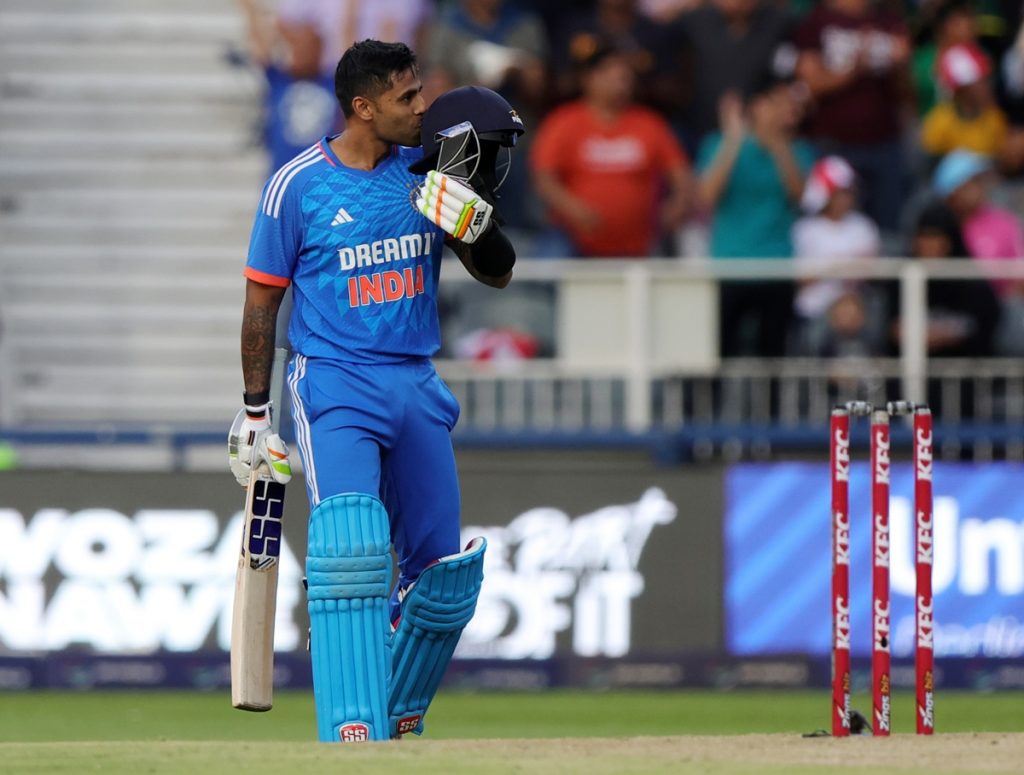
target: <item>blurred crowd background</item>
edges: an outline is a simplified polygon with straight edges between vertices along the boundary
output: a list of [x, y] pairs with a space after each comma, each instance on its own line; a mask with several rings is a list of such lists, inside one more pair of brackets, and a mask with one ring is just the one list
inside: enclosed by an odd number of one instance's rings
[[944, 422], [983, 421], [1000, 434], [1024, 420], [1024, 48], [1022, 3], [956, 0], [779, 2], [772, 0], [138, 0], [4, 0], [0, 13], [0, 428], [178, 425], [218, 430], [236, 410], [240, 385], [237, 338], [244, 283], [240, 275], [261, 185], [273, 171], [318, 138], [343, 129], [333, 86], [335, 63], [349, 44], [368, 37], [407, 41], [418, 52], [426, 99], [463, 84], [484, 84], [504, 94], [526, 123], [498, 204], [520, 257], [516, 281], [499, 294], [474, 282], [454, 264], [438, 288], [444, 342], [438, 367], [463, 404], [460, 434], [643, 430], [705, 426], [822, 425], [834, 400], [927, 399]]
[[[1024, 42], [1021, 3], [965, 0], [776, 2], [769, 0], [440, 0], [237, 0], [249, 31], [248, 61], [261, 67], [266, 77], [263, 137], [274, 169], [320, 136], [343, 128], [333, 94], [334, 65], [350, 42], [369, 37], [407, 42], [418, 52], [427, 101], [449, 88], [478, 83], [502, 92], [528, 125], [499, 206], [523, 256], [530, 258], [783, 258], [823, 267], [877, 257], [1008, 259], [1024, 255], [1020, 213], [1024, 203]], [[721, 355], [885, 356], [899, 352], [898, 292], [893, 284], [824, 281], [723, 283], [720, 295]], [[958, 280], [930, 284], [928, 354], [955, 356], [1017, 355], [1024, 351], [1024, 283]]]

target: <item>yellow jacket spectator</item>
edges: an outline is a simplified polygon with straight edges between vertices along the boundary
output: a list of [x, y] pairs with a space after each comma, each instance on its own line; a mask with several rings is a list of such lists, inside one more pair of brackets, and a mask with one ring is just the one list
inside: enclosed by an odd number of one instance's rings
[[1009, 131], [1008, 119], [996, 103], [989, 79], [991, 67], [983, 52], [972, 44], [958, 44], [941, 53], [938, 64], [938, 78], [941, 89], [949, 96], [931, 109], [925, 117], [922, 129], [922, 145], [929, 154], [940, 157], [958, 148], [997, 158], [1005, 146]]

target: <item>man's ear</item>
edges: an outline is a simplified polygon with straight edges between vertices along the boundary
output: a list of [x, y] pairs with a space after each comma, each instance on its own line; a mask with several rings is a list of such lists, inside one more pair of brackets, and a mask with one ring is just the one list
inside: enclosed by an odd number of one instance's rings
[[373, 102], [365, 97], [361, 96], [355, 96], [352, 101], [352, 106], [353, 114], [363, 120], [368, 121], [372, 119], [375, 112], [375, 106]]

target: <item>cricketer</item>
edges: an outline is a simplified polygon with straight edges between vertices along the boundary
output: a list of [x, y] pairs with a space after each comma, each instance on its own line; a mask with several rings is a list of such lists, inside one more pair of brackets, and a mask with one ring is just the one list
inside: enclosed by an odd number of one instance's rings
[[[493, 206], [502, 163], [524, 130], [518, 115], [502, 97], [487, 89], [466, 86], [443, 95], [426, 111], [415, 55], [405, 44], [364, 40], [347, 49], [336, 67], [335, 91], [347, 123], [342, 134], [325, 137], [278, 170], [265, 185], [254, 222], [244, 275], [247, 279], [241, 338], [244, 405], [231, 431], [238, 453], [229, 459], [236, 478], [245, 484], [252, 467], [266, 460], [279, 482], [290, 477], [287, 446], [270, 428], [269, 386], [277, 311], [286, 288], [291, 284], [294, 301], [287, 332], [293, 354], [287, 371], [294, 425], [310, 506], [306, 568], [312, 668], [319, 740], [327, 742], [385, 740], [423, 731], [423, 719], [465, 625], [473, 615], [480, 587], [486, 542], [481, 538], [460, 547], [460, 498], [451, 435], [460, 406], [429, 361], [441, 342], [436, 298], [443, 245], [449, 245], [475, 280], [500, 289], [509, 284], [516, 255]], [[398, 583], [391, 584], [392, 548], [398, 560]]]

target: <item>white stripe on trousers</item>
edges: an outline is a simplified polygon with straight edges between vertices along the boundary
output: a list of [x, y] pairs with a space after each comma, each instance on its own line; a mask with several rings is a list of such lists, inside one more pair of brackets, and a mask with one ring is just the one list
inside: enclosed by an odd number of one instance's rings
[[305, 377], [306, 369], [306, 357], [298, 353], [295, 357], [295, 366], [289, 380], [289, 384], [292, 397], [296, 431], [296, 439], [300, 449], [307, 484], [311, 497], [312, 504], [314, 508], [320, 501], [311, 441], [311, 429], [298, 389], [299, 381]]

